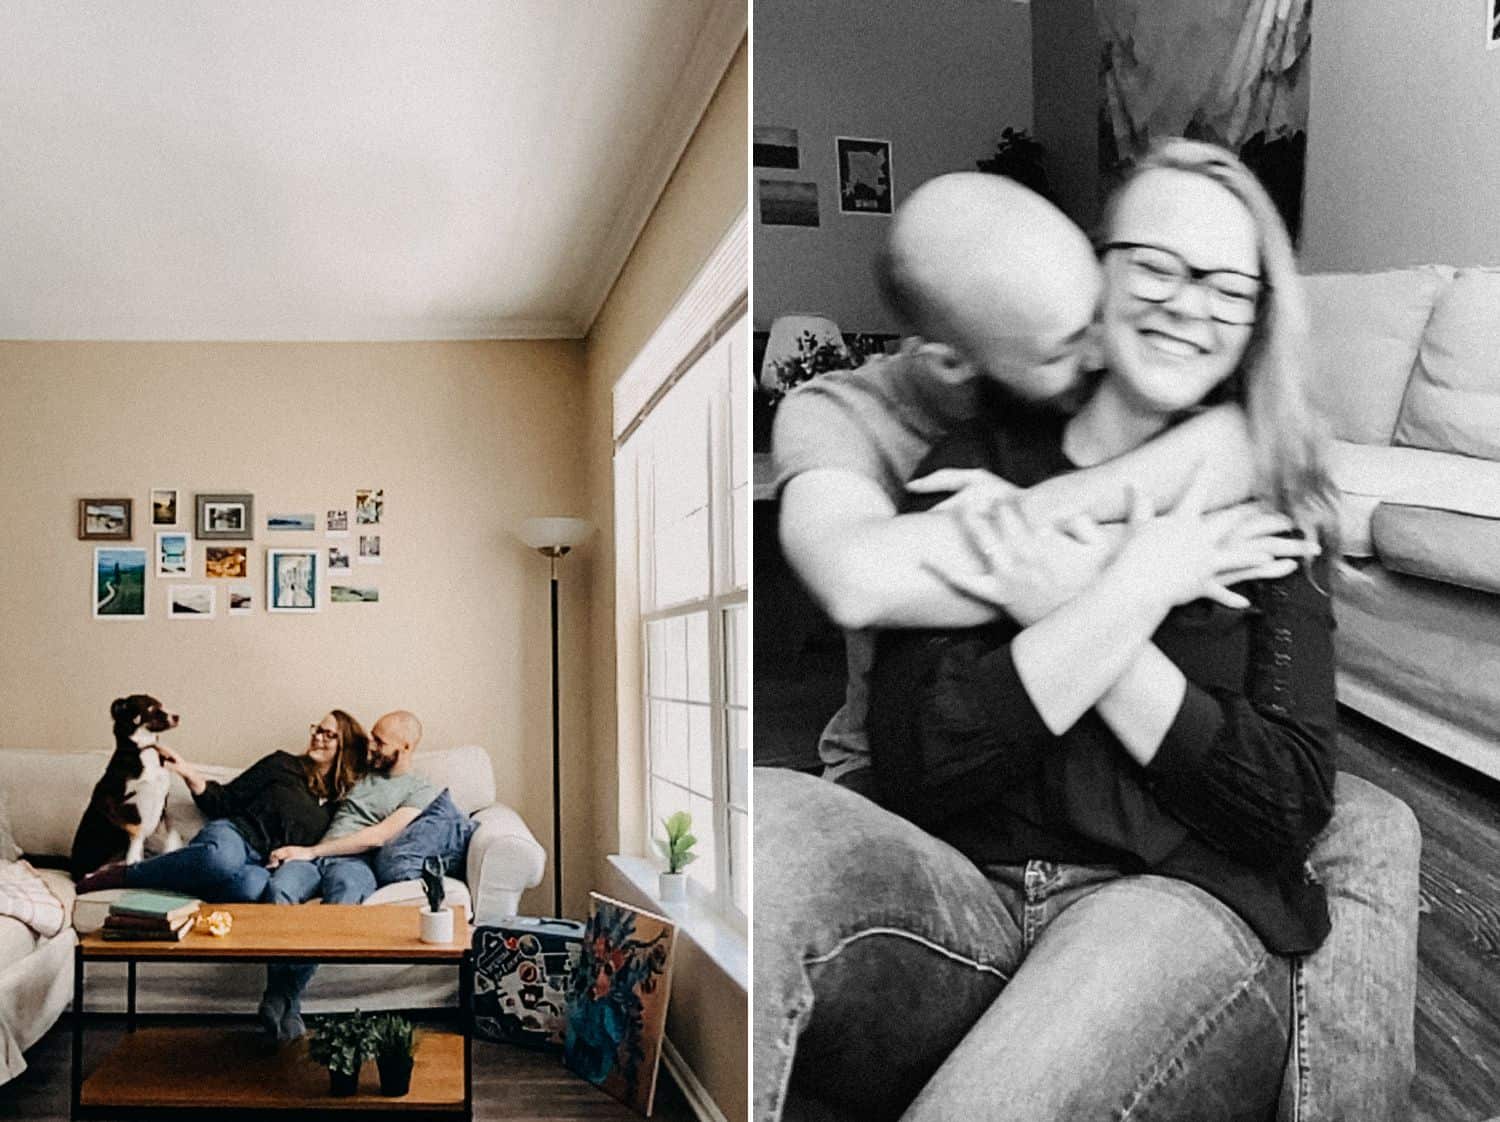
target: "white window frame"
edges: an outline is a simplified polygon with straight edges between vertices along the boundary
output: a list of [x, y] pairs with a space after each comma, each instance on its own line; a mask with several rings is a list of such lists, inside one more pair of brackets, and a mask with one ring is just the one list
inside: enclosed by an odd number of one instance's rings
[[[624, 540], [624, 526], [617, 526], [617, 614], [623, 622], [637, 612], [636, 627], [617, 632], [623, 639], [636, 638], [638, 658], [622, 658], [618, 690], [634, 694], [635, 715], [621, 704], [621, 751], [637, 751], [640, 789], [635, 793], [646, 813], [641, 836], [657, 859], [652, 838], [661, 834], [652, 791], [650, 665], [647, 629], [654, 621], [708, 612], [709, 727], [711, 731], [714, 876], [713, 908], [743, 932], [749, 920], [735, 899], [735, 885], [742, 883], [745, 899], [750, 897], [750, 853], [735, 854], [729, 796], [731, 759], [728, 723], [735, 716], [728, 703], [725, 612], [738, 608], [742, 611], [744, 696], [734, 708], [746, 709], [744, 753], [749, 751], [749, 661], [750, 607], [748, 591], [749, 457], [747, 448], [737, 464], [734, 436], [736, 393], [743, 397], [749, 388], [733, 384], [733, 374], [724, 400], [711, 399], [705, 436], [703, 465], [708, 472], [708, 564], [710, 594], [663, 608], [654, 607], [655, 578], [650, 550], [638, 527], [655, 525], [652, 482], [635, 462], [628, 482], [615, 472], [617, 513], [621, 508], [620, 487], [634, 485], [628, 508], [634, 513], [633, 541]], [[729, 345], [748, 352], [748, 222], [742, 211], [688, 289], [615, 385], [613, 425], [617, 454], [672, 388], [727, 336], [735, 334]], [[733, 807], [749, 814], [748, 783]], [[748, 378], [748, 354], [741, 354], [738, 369]], [[735, 521], [736, 489], [744, 509]], [[725, 544], [742, 558], [722, 556]], [[748, 417], [739, 417], [740, 428], [747, 428]]]

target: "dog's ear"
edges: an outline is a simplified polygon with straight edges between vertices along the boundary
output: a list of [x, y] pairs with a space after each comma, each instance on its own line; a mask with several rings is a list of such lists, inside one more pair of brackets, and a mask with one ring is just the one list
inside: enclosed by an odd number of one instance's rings
[[131, 710], [131, 698], [118, 698], [112, 703], [111, 710], [111, 714], [114, 719], [119, 720], [128, 714]]

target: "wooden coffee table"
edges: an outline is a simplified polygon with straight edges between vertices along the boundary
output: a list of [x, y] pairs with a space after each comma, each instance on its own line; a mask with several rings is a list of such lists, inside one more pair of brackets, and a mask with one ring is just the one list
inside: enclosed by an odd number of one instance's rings
[[[456, 906], [453, 942], [429, 945], [418, 940], [418, 908], [410, 905], [235, 905], [207, 906], [234, 914], [232, 933], [221, 938], [193, 931], [182, 942], [106, 941], [99, 932], [81, 936], [74, 957], [72, 1118], [155, 1118], [187, 1112], [221, 1118], [258, 1118], [271, 1111], [318, 1117], [337, 1111], [392, 1111], [407, 1119], [472, 1120], [473, 961], [465, 909]], [[306, 1037], [269, 1055], [257, 1035], [243, 1027], [136, 1027], [135, 988], [137, 963], [167, 961], [186, 963], [451, 964], [459, 968], [460, 1032], [420, 1031], [409, 1094], [396, 1098], [381, 1097], [373, 1063], [364, 1066], [357, 1094], [345, 1098], [330, 1095], [327, 1070], [306, 1058]], [[127, 962], [127, 1035], [84, 1079], [83, 1048], [85, 965], [105, 961]]]

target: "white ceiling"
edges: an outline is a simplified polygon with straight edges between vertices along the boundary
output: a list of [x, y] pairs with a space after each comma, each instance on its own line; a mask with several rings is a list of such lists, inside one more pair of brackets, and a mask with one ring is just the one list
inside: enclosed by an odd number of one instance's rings
[[747, 27], [746, 0], [93, 0], [6, 0], [0, 10], [0, 339], [378, 340], [581, 336], [587, 331]]

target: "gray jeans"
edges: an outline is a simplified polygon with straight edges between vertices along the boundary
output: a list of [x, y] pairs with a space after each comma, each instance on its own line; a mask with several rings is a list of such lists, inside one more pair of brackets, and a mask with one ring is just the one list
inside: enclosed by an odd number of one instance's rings
[[1412, 813], [1398, 800], [1350, 775], [1338, 776], [1336, 815], [1314, 851], [1313, 866], [1329, 890], [1334, 932], [1315, 955], [1289, 961], [1266, 954], [1250, 931], [1216, 901], [1179, 882], [1039, 863], [981, 871], [943, 843], [849, 791], [807, 776], [761, 768], [755, 778], [754, 1117], [761, 1122], [803, 1117], [868, 1118], [1209, 1118], [1266, 1117], [1279, 1089], [1281, 1122], [1346, 1119], [1391, 1122], [1405, 1117], [1412, 1072], [1419, 836]]

